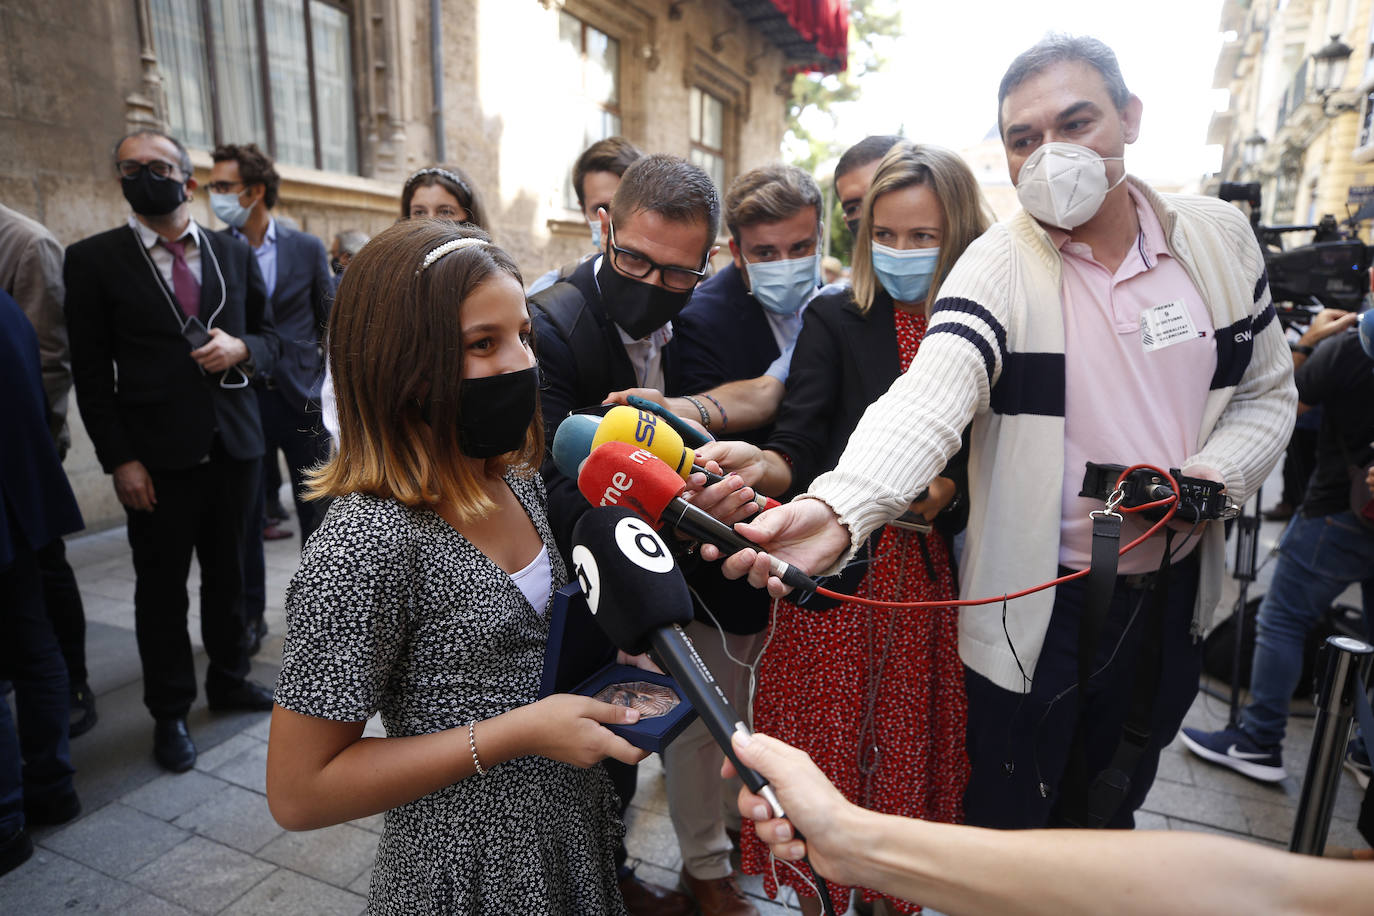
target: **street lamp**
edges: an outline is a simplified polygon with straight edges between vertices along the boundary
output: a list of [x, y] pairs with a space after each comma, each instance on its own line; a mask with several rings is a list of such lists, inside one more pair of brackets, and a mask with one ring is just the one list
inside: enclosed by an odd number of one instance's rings
[[1341, 41], [1338, 35], [1332, 35], [1330, 42], [1312, 55], [1314, 69], [1313, 78], [1313, 89], [1321, 96], [1324, 103], [1330, 95], [1340, 89], [1343, 83], [1349, 59], [1353, 52], [1352, 48]]
[[1256, 130], [1242, 142], [1242, 162], [1246, 169], [1256, 169], [1262, 160], [1264, 148], [1267, 144], [1267, 139]]

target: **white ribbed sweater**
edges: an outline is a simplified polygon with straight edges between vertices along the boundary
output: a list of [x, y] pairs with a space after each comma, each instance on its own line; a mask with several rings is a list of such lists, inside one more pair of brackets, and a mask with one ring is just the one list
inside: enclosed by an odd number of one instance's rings
[[[827, 502], [848, 529], [855, 549], [878, 527], [900, 514], [959, 448], [961, 431], [971, 420], [970, 519], [961, 568], [961, 598], [998, 596], [1053, 579], [1057, 571], [1064, 455], [1063, 378], [1046, 378], [1028, 371], [1004, 380], [1004, 364], [1031, 353], [1051, 357], [1018, 363], [1042, 373], [1064, 349], [1059, 253], [1042, 227], [1022, 211], [976, 239], [943, 282], [926, 337], [909, 370], [864, 414], [836, 469], [816, 479], [807, 495]], [[1213, 198], [1159, 194], [1131, 179], [1158, 214], [1171, 252], [1188, 273], [1209, 309], [1218, 340], [1219, 375], [1208, 395], [1197, 441], [1204, 445], [1182, 465], [1201, 465], [1219, 472], [1235, 502], [1248, 500], [1282, 454], [1294, 423], [1296, 402], [1291, 356], [1274, 314], [1261, 254], [1249, 224], [1234, 206]], [[1055, 597], [1052, 588], [1008, 603], [1004, 635], [1001, 603], [960, 610], [960, 654], [965, 664], [1007, 690], [1025, 689], [1018, 664], [1033, 678]], [[1195, 637], [1205, 632], [1219, 599], [1224, 567], [1223, 526], [1208, 525], [1199, 549], [1202, 569], [1193, 622]], [[993, 407], [993, 391], [1000, 381], [1017, 389], [1021, 412], [1002, 413]], [[1028, 412], [1041, 387], [1051, 394], [1058, 385], [1058, 414]]]

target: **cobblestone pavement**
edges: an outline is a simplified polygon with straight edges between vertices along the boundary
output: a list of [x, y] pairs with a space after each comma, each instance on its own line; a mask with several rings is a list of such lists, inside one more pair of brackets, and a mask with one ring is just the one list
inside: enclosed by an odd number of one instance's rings
[[[164, 773], [151, 758], [151, 722], [142, 705], [140, 671], [133, 629], [133, 572], [123, 528], [73, 538], [67, 548], [86, 603], [90, 681], [98, 699], [100, 720], [94, 730], [72, 742], [83, 815], [69, 825], [34, 830], [37, 852], [29, 862], [0, 879], [0, 913], [42, 914], [355, 914], [362, 911], [381, 824], [380, 816], [317, 831], [290, 834], [277, 826], [268, 813], [264, 792], [268, 718], [265, 714], [210, 714], [201, 699], [188, 720], [201, 754], [194, 771], [179, 775]], [[1268, 787], [1192, 758], [1177, 741], [1163, 755], [1157, 780], [1137, 821], [1140, 828], [1200, 830], [1276, 846], [1287, 846], [1311, 734], [1310, 707], [1298, 703], [1284, 750], [1290, 779]], [[639, 788], [628, 818], [630, 851], [645, 878], [675, 885], [681, 862], [669, 820], [658, 757], [641, 764]], [[254, 664], [253, 678], [271, 685], [278, 669], [283, 629], [282, 595], [297, 562], [298, 542], [294, 539], [267, 543], [270, 635]], [[1352, 777], [1343, 773], [1329, 840], [1333, 845], [1363, 846], [1354, 826], [1361, 795]], [[1185, 724], [1219, 728], [1227, 719], [1227, 701], [1199, 694]], [[764, 914], [789, 912], [763, 896], [759, 877], [743, 880]], [[1268, 550], [1282, 528], [1265, 523], [1260, 550]], [[1262, 593], [1267, 568], [1252, 595]], [[199, 652], [198, 625], [190, 627]], [[199, 587], [193, 572], [191, 593]]]

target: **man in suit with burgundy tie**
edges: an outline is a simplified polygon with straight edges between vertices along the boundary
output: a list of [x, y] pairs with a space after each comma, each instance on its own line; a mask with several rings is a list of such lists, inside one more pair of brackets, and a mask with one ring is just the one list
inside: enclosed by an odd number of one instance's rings
[[134, 212], [126, 224], [70, 246], [65, 259], [66, 307], [78, 406], [103, 468], [110, 474], [126, 514], [136, 576], [135, 625], [144, 678], [144, 702], [155, 719], [154, 752], [159, 764], [177, 773], [191, 769], [197, 754], [185, 722], [197, 691], [192, 649], [187, 630], [187, 576], [193, 547], [201, 569], [201, 631], [209, 662], [205, 690], [210, 709], [271, 710], [271, 691], [247, 679], [250, 663], [243, 637], [242, 579], [244, 518], [253, 503], [264, 442], [256, 397], [248, 384], [254, 374], [272, 369], [279, 347], [261, 273], [247, 244], [201, 228], [190, 217], [189, 202], [196, 185], [185, 146], [158, 131], [143, 130], [124, 138], [115, 148], [116, 177]]

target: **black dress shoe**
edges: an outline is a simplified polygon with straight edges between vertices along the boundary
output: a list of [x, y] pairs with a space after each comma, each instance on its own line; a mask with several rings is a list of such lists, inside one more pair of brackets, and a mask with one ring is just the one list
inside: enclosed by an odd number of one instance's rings
[[26, 795], [24, 802], [24, 812], [27, 826], [54, 825], [63, 824], [75, 819], [81, 812], [82, 806], [76, 791], [72, 790], [54, 798], [41, 801], [32, 800]]
[[94, 695], [88, 684], [82, 683], [71, 688], [70, 695], [70, 709], [71, 717], [69, 727], [69, 738], [75, 738], [89, 731], [96, 723], [98, 719]]
[[207, 688], [208, 707], [213, 711], [270, 711], [273, 706], [273, 691], [260, 684], [246, 679], [239, 684], [227, 690], [212, 692]]
[[0, 875], [5, 874], [27, 861], [33, 853], [34, 849], [31, 839], [26, 829], [21, 827], [11, 835], [0, 840]]
[[632, 872], [627, 872], [618, 882], [626, 910], [632, 916], [689, 916], [697, 911], [696, 904], [686, 895], [674, 890], [642, 880]]
[[186, 772], [193, 767], [197, 758], [197, 750], [190, 736], [184, 718], [179, 717], [156, 720], [154, 738], [154, 754], [157, 761], [162, 767], [173, 772]]

